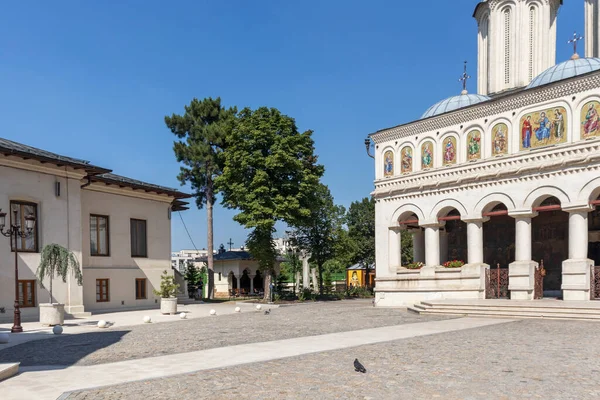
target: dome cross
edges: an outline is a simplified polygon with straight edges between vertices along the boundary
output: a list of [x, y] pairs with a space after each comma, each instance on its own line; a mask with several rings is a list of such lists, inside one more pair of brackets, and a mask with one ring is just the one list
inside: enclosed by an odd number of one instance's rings
[[578, 38], [577, 32], [574, 32], [573, 37], [572, 39], [568, 41], [568, 44], [573, 44], [574, 51], [573, 58], [579, 58], [578, 54], [577, 53], [577, 42], [583, 40], [583, 36], [579, 36]]
[[467, 74], [467, 61], [464, 61], [464, 71], [459, 80], [459, 82], [462, 82], [463, 88], [462, 94], [467, 94], [467, 90], [466, 90], [468, 78], [469, 80], [471, 77], [471, 76]]

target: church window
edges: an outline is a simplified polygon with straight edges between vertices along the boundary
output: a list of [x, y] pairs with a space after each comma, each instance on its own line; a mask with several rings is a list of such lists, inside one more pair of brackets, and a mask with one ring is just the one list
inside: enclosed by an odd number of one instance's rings
[[511, 38], [511, 14], [510, 9], [506, 8], [504, 12], [504, 53], [505, 85], [510, 83], [510, 62]]

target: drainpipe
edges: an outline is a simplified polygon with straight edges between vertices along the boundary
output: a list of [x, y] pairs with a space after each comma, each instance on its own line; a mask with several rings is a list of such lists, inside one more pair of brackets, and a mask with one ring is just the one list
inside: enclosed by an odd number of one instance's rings
[[82, 189], [90, 185], [91, 185], [91, 177], [88, 175], [87, 177], [86, 175], [87, 183], [82, 184], [80, 187]]

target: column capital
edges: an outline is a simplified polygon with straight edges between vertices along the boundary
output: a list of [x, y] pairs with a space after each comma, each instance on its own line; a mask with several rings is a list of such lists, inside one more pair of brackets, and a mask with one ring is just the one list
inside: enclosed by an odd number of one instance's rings
[[400, 226], [392, 226], [388, 228], [391, 232], [392, 231], [396, 233], [399, 233], [407, 228]]
[[466, 216], [460, 219], [466, 223], [482, 223], [486, 222], [490, 220], [490, 217], [480, 217], [470, 216]]
[[587, 203], [581, 203], [569, 204], [562, 206], [562, 211], [569, 212], [569, 213], [580, 212], [589, 212], [593, 211], [594, 207], [590, 205], [590, 204], [586, 202]]
[[533, 218], [539, 215], [538, 214], [538, 213], [533, 211], [530, 209], [527, 209], [523, 210], [510, 210], [508, 213], [509, 216], [518, 219]]
[[419, 225], [419, 226], [423, 228], [440, 228], [444, 226], [445, 224], [446, 223], [436, 222], [426, 222]]

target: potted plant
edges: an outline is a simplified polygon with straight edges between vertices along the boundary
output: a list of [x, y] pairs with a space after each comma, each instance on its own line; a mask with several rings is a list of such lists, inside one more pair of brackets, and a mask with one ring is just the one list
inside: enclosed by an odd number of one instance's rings
[[443, 267], [448, 268], [459, 268], [463, 266], [464, 264], [464, 262], [459, 260], [451, 260], [453, 261], [448, 261], [443, 264]]
[[421, 262], [413, 262], [404, 266], [405, 268], [410, 269], [420, 269], [425, 265]]
[[43, 303], [39, 304], [40, 310], [40, 322], [44, 325], [54, 326], [55, 325], [63, 325], [64, 321], [64, 304], [58, 303], [53, 303], [53, 288], [52, 284], [55, 277], [60, 277], [66, 283], [68, 273], [74, 274], [78, 285], [82, 285], [83, 278], [79, 262], [72, 252], [65, 248], [57, 244], [51, 244], [44, 246], [41, 256], [41, 260], [36, 272], [41, 287], [44, 288], [43, 282], [45, 278], [49, 278], [49, 303]]
[[161, 305], [160, 309], [162, 314], [168, 314], [175, 315], [177, 312], [177, 298], [176, 296], [179, 285], [175, 283], [175, 278], [171, 275], [165, 270], [161, 276], [161, 282], [159, 290], [153, 290], [154, 294], [161, 297]]

